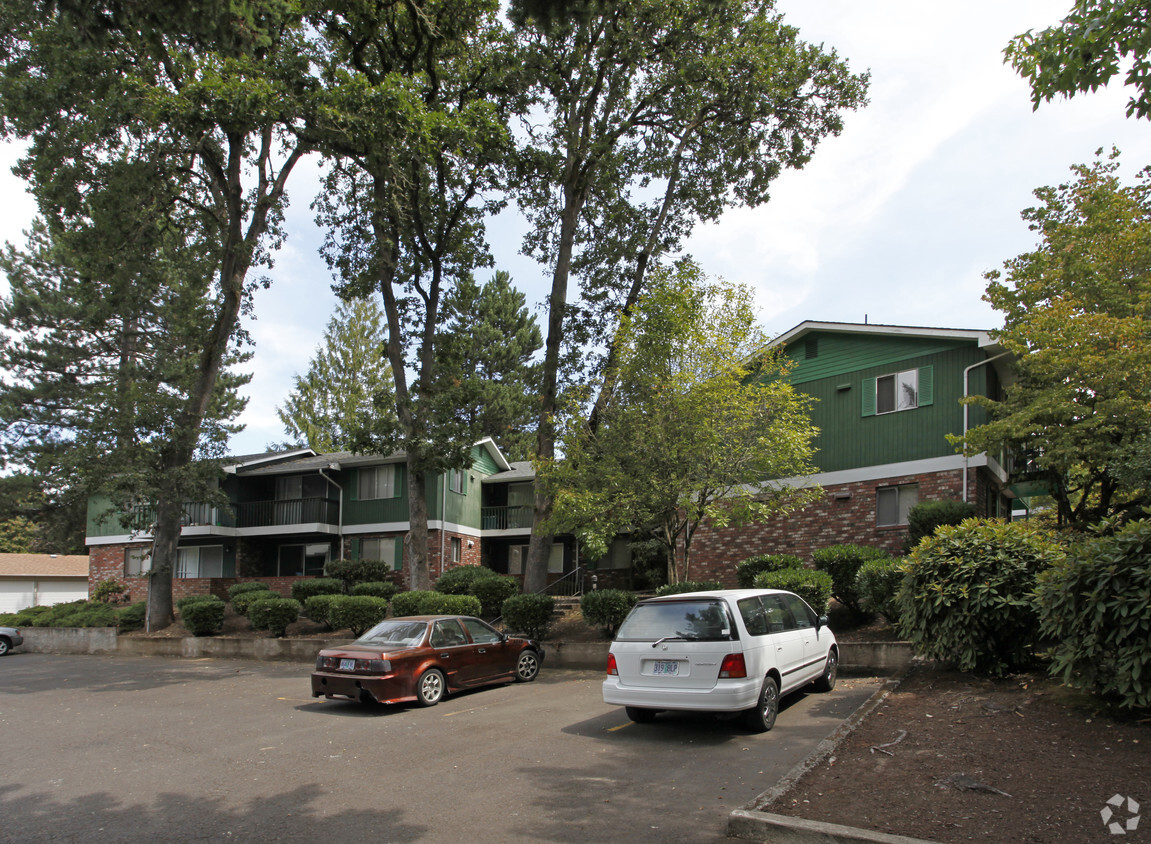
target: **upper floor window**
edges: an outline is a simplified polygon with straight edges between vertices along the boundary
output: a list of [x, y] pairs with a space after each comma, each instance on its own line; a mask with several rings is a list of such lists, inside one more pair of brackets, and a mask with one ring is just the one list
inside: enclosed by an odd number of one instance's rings
[[367, 500], [391, 498], [397, 497], [395, 464], [364, 468], [359, 469], [358, 492], [359, 500]]
[[453, 469], [448, 472], [449, 486], [450, 490], [457, 493], [464, 494], [466, 490], [466, 472]]
[[927, 406], [933, 404], [933, 367], [927, 366], [862, 380], [862, 416], [868, 416], [887, 414]]

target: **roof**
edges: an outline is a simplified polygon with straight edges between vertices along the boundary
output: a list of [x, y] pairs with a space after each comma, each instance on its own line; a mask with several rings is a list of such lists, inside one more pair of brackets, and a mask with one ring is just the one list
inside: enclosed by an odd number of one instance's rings
[[965, 329], [913, 326], [902, 326], [862, 323], [821, 322], [808, 320], [801, 323], [775, 338], [768, 344], [768, 348], [786, 345], [816, 331], [823, 332], [882, 335], [915, 338], [948, 338], [974, 341], [991, 353], [993, 349], [998, 351], [998, 344], [992, 337], [990, 331], [981, 329]]
[[[317, 453], [308, 448], [294, 451], [275, 453], [225, 467], [225, 471], [246, 476], [296, 474], [303, 472], [322, 470], [338, 470], [348, 467], [379, 465], [402, 462], [406, 459], [405, 451], [396, 451], [388, 455], [360, 454], [349, 452]], [[473, 445], [485, 449], [499, 468], [506, 470], [511, 466], [491, 438], [484, 438]]]
[[0, 553], [0, 576], [15, 577], [87, 577], [89, 570], [89, 557], [84, 555], [22, 554]]
[[523, 481], [535, 480], [535, 472], [531, 461], [516, 461], [508, 464], [510, 468], [508, 470], [488, 476], [482, 479], [484, 483], [493, 483]]

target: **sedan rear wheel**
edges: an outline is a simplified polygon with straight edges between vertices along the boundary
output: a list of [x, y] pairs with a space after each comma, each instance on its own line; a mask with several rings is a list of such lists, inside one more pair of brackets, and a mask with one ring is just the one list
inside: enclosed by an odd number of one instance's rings
[[745, 712], [743, 718], [745, 726], [753, 732], [765, 732], [771, 730], [774, 725], [778, 711], [779, 701], [779, 688], [775, 679], [767, 676], [762, 687], [757, 706]]
[[517, 662], [515, 677], [516, 682], [532, 682], [538, 675], [540, 667], [538, 654], [532, 650], [524, 650], [520, 655]]
[[445, 677], [440, 670], [433, 668], [424, 672], [417, 681], [417, 701], [422, 706], [428, 707], [436, 705], [443, 697], [445, 692]]

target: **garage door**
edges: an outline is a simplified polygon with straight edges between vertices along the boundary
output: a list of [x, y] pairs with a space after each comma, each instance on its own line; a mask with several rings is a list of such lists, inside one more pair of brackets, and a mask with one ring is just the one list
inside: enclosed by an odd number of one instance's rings
[[51, 605], [79, 600], [86, 600], [88, 596], [88, 588], [87, 579], [79, 580], [39, 580], [38, 605]]
[[33, 605], [35, 585], [33, 580], [0, 580], [0, 612], [11, 613], [19, 611]]

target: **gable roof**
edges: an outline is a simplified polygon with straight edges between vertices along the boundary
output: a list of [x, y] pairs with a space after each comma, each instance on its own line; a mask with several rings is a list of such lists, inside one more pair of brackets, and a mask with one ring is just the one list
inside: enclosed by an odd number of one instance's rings
[[992, 354], [1000, 349], [988, 330], [889, 325], [862, 323], [821, 322], [808, 320], [801, 323], [769, 342], [768, 348], [787, 345], [813, 332], [821, 332], [880, 335], [891, 337], [924, 338], [943, 338], [961, 340], [972, 340]]
[[0, 557], [0, 576], [13, 577], [87, 577], [89, 569], [89, 556], [82, 555], [25, 554], [3, 553]]

